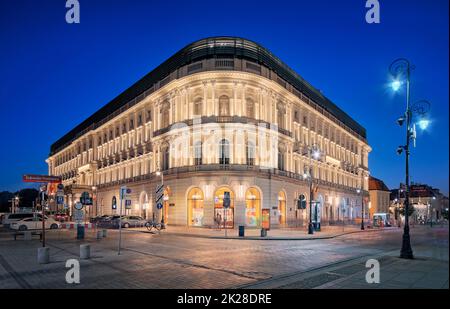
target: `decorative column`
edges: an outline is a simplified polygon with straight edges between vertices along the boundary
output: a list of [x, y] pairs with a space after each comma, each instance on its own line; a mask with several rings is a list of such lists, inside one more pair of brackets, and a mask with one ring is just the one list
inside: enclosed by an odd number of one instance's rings
[[233, 116], [238, 114], [236, 112], [238, 103], [237, 102], [237, 82], [233, 82], [233, 98], [230, 110], [230, 114]]
[[213, 109], [212, 115], [219, 115], [218, 111], [218, 107], [216, 101], [215, 94], [216, 96], [216, 81], [214, 80], [211, 81], [212, 93], [212, 103], [211, 105]]
[[205, 81], [202, 82], [203, 86], [203, 97], [202, 112], [202, 116], [206, 115], [208, 114], [207, 109], [208, 104], [207, 91], [207, 82]]

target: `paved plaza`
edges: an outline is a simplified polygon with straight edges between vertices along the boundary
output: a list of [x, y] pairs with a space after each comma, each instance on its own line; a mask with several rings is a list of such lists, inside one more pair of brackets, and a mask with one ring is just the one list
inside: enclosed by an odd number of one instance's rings
[[[402, 230], [397, 228], [360, 231], [355, 227], [348, 227], [343, 231], [336, 229], [325, 229], [311, 237], [303, 231], [292, 229], [270, 231], [268, 240], [257, 239], [257, 231], [248, 231], [246, 239], [238, 238], [236, 230], [229, 232], [229, 239], [222, 238], [223, 231], [170, 228], [160, 233], [151, 233], [143, 229], [124, 230], [122, 234], [123, 246], [121, 255], [118, 255], [118, 230], [109, 230], [106, 238], [96, 240], [95, 230], [88, 231], [84, 241], [75, 240], [75, 230], [60, 230], [47, 233], [47, 244], [50, 249], [50, 264], [37, 264], [37, 248], [41, 246], [39, 239], [28, 241], [20, 239], [14, 241], [12, 236], [4, 230], [0, 233], [0, 288], [192, 288], [196, 289], [211, 288], [411, 288], [448, 288], [448, 226], [432, 227], [417, 226], [411, 229], [413, 250], [417, 259], [411, 260], [398, 259]], [[91, 244], [91, 259], [80, 261], [81, 284], [69, 284], [64, 280], [68, 269], [64, 266], [68, 259], [78, 259], [80, 244]], [[368, 284], [365, 280], [366, 271], [365, 262], [372, 258], [380, 262], [380, 284]]]

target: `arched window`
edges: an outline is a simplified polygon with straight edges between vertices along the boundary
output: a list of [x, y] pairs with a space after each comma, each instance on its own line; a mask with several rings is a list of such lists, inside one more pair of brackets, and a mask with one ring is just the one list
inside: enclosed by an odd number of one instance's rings
[[195, 100], [194, 105], [194, 115], [200, 116], [201, 114], [202, 116], [202, 100], [201, 98], [197, 98], [199, 99]]
[[197, 165], [201, 165], [202, 163], [202, 143], [201, 141], [197, 141], [194, 146], [194, 164]]
[[191, 226], [203, 226], [204, 210], [204, 198], [203, 191], [199, 188], [192, 188], [189, 192], [187, 197], [188, 211], [188, 224]]
[[252, 166], [255, 164], [255, 147], [253, 143], [254, 142], [247, 142], [246, 157], [246, 164]]
[[115, 209], [113, 210], [117, 209], [117, 200], [115, 196], [113, 196], [112, 201], [112, 209]]
[[261, 197], [259, 192], [260, 191], [255, 188], [249, 188], [246, 193], [245, 197], [246, 207], [246, 215], [245, 220], [247, 226], [251, 227], [255, 227], [260, 225], [261, 202]]
[[286, 170], [285, 169], [284, 154], [280, 148], [278, 151], [278, 170], [282, 171]]
[[278, 127], [284, 129], [285, 127], [285, 114], [284, 110], [280, 109], [278, 109], [277, 116], [277, 121]]
[[285, 224], [286, 222], [286, 195], [283, 190], [278, 193], [278, 213], [279, 217], [278, 218], [279, 224]]
[[170, 111], [168, 102], [167, 102], [163, 104], [161, 111], [161, 128], [165, 128], [165, 127], [169, 126], [169, 115]]
[[254, 103], [252, 99], [247, 99], [246, 102], [246, 116], [250, 118], [255, 118], [255, 110]]
[[161, 149], [161, 166], [162, 170], [168, 170], [169, 168], [170, 154], [169, 147], [168, 145], [164, 145]]
[[230, 148], [229, 143], [226, 139], [222, 139], [220, 142], [219, 147], [219, 164], [229, 164], [230, 162]]
[[224, 95], [219, 97], [219, 116], [229, 116], [230, 114], [230, 101], [228, 97]]

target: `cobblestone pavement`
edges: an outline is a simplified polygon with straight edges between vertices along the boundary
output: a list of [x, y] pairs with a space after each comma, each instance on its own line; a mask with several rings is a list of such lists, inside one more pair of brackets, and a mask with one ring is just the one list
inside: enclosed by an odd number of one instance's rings
[[[263, 241], [259, 240], [215, 239], [200, 237], [186, 237], [163, 232], [159, 234], [129, 230], [123, 231], [123, 248], [121, 256], [117, 254], [118, 232], [109, 230], [107, 238], [96, 240], [93, 231], [88, 232], [85, 240], [77, 241], [73, 230], [50, 231], [47, 240], [51, 257], [49, 264], [41, 265], [37, 263], [37, 248], [42, 245], [38, 239], [30, 241], [19, 240], [14, 241], [11, 235], [0, 233], [0, 288], [208, 288], [270, 287], [283, 288], [326, 288], [357, 287], [350, 277], [361, 279], [364, 269], [363, 261], [373, 257], [380, 258], [383, 278], [383, 267], [389, 263], [394, 280], [400, 276], [400, 280], [390, 282], [390, 287], [417, 287], [428, 282], [418, 280], [419, 275], [410, 274], [404, 260], [396, 259], [401, 243], [401, 230], [393, 229], [381, 231], [350, 234], [331, 239]], [[436, 274], [445, 266], [446, 282], [433, 282], [431, 287], [448, 287], [448, 228], [412, 228], [413, 248], [418, 259], [413, 262], [418, 269]], [[65, 261], [79, 256], [79, 244], [91, 244], [91, 260], [81, 260], [81, 284], [68, 284], [64, 281], [66, 272]]]

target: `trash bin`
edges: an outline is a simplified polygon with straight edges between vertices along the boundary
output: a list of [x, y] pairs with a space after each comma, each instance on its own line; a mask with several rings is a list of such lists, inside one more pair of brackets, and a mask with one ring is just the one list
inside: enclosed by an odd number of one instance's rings
[[244, 237], [245, 233], [245, 227], [243, 226], [239, 226], [239, 237]]
[[267, 235], [267, 230], [263, 228], [261, 230], [261, 237], [266, 237]]

